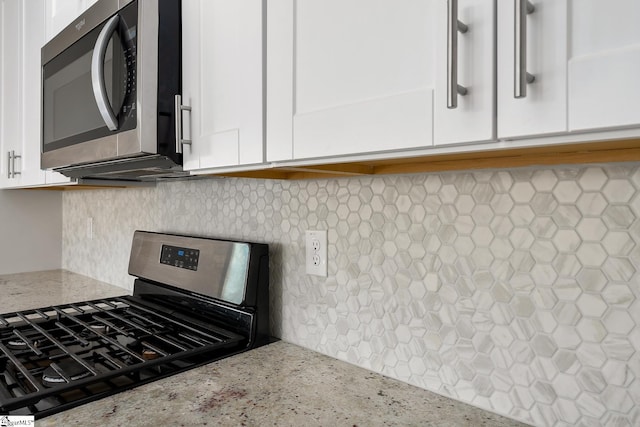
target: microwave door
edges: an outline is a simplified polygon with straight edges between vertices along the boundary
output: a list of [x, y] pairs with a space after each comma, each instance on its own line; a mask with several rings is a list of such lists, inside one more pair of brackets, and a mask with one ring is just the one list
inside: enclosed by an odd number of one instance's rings
[[[81, 153], [83, 162], [112, 158], [118, 155], [116, 135], [135, 129], [137, 125], [136, 106], [136, 17], [118, 13], [110, 17], [59, 54], [43, 64], [43, 153], [64, 149], [64, 153], [70, 153], [69, 148], [77, 146]], [[72, 157], [75, 153], [63, 161], [48, 163], [48, 167], [55, 166], [65, 166], [81, 160]], [[100, 145], [96, 150], [86, 144], [93, 141]], [[115, 137], [107, 143], [103, 142], [110, 137]], [[92, 152], [96, 155], [89, 157]]]
[[94, 95], [98, 109], [108, 129], [115, 132], [118, 128], [118, 120], [110, 104], [105, 83], [105, 58], [108, 45], [118, 26], [119, 16], [115, 14], [106, 24], [100, 32], [93, 51], [91, 63], [91, 80]]

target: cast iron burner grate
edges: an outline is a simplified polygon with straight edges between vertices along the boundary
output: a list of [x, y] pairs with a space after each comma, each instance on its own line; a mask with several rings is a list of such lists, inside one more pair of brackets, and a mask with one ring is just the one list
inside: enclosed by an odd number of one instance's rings
[[223, 358], [247, 345], [247, 338], [179, 311], [167, 311], [142, 298], [126, 296], [11, 313], [0, 316], [0, 413], [14, 415], [34, 414], [38, 418], [157, 379], [215, 360], [219, 352]]

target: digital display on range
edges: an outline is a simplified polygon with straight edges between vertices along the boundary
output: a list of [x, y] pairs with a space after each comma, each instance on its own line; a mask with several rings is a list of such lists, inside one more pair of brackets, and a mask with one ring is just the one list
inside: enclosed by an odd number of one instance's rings
[[163, 244], [161, 254], [160, 263], [190, 270], [197, 271], [199, 256], [199, 250], [172, 246]]

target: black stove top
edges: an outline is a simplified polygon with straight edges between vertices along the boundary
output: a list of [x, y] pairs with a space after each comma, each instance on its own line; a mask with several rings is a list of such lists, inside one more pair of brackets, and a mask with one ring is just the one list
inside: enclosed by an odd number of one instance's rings
[[[45, 416], [265, 344], [269, 341], [268, 322], [268, 250], [266, 245], [241, 242], [234, 242], [143, 232], [135, 232], [129, 272], [137, 276], [133, 295], [54, 306], [0, 315], [0, 414]], [[166, 283], [155, 281], [162, 276]]]

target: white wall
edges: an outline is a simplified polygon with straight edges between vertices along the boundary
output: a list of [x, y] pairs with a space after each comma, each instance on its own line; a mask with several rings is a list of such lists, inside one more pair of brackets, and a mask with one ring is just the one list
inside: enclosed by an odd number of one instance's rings
[[0, 195], [0, 274], [8, 274], [31, 271], [38, 271], [52, 269], [57, 269], [61, 267], [62, 230], [62, 196], [60, 192], [48, 191], [18, 190], [1, 190]]

